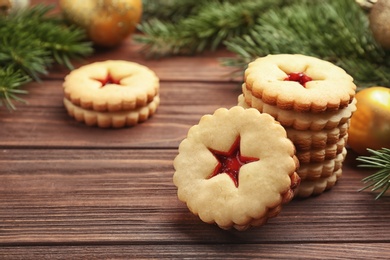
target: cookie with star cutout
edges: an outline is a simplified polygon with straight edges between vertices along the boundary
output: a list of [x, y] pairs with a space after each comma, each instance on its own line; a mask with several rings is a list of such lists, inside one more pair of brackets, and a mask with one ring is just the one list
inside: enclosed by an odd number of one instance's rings
[[97, 126], [103, 128], [118, 128], [128, 126], [133, 126], [144, 121], [154, 114], [160, 101], [159, 92], [159, 79], [154, 72], [147, 67], [133, 62], [121, 60], [108, 60], [106, 61], [96, 62], [82, 66], [74, 70], [66, 76], [63, 84], [64, 98], [63, 102], [68, 114], [80, 122], [82, 122], [89, 126]]
[[246, 87], [245, 82], [242, 86], [243, 95], [246, 105], [257, 109], [263, 113], [267, 113], [271, 115], [279, 122], [284, 126], [287, 127], [293, 128], [297, 130], [308, 130], [319, 131], [325, 129], [333, 129], [345, 123], [350, 119], [352, 115], [356, 110], [356, 99], [353, 99], [351, 103], [347, 107], [340, 109], [337, 111], [328, 111], [320, 113], [297, 112], [293, 110], [287, 110], [281, 109], [276, 106], [270, 105], [255, 97], [253, 95]]
[[65, 98], [75, 105], [81, 108], [101, 112], [106, 112], [129, 111], [146, 105], [153, 100], [159, 91], [159, 80], [155, 73], [147, 67], [137, 63], [121, 60], [108, 60], [88, 64], [75, 69], [66, 76], [63, 85]]
[[295, 155], [295, 148], [292, 142], [288, 139], [284, 128], [269, 115], [260, 113], [257, 109], [245, 109], [239, 106], [235, 106], [229, 109], [223, 108], [218, 109], [211, 115], [204, 115], [197, 124], [189, 129], [187, 136], [179, 145], [179, 152], [174, 161], [175, 172], [173, 176], [173, 181], [178, 190], [178, 198], [186, 204], [190, 211], [206, 223], [215, 224], [224, 229], [234, 228], [238, 230], [244, 230], [252, 226], [259, 226], [265, 224], [269, 218], [276, 217], [281, 210], [283, 204], [287, 203], [292, 199], [295, 188], [299, 185], [300, 179], [296, 172], [299, 163]]
[[251, 92], [254, 97], [261, 100], [265, 103], [279, 108], [285, 110], [293, 110], [299, 112], [321, 113], [327, 111], [335, 111], [347, 107], [352, 101], [355, 95], [356, 87], [351, 76], [346, 73], [343, 69], [327, 61], [314, 57], [298, 54], [276, 54], [258, 58], [250, 63], [245, 71], [245, 81], [247, 90]]

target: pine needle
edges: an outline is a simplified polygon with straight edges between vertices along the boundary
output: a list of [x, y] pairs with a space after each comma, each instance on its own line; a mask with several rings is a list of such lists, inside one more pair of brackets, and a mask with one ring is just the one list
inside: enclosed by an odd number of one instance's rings
[[389, 190], [390, 186], [390, 149], [386, 148], [383, 148], [379, 150], [366, 149], [372, 154], [369, 156], [359, 156], [356, 160], [363, 163], [357, 166], [362, 167], [379, 169], [377, 172], [362, 179], [362, 182], [368, 184], [358, 191], [362, 191], [371, 187], [371, 191], [380, 191], [380, 192], [375, 199], [379, 199]]
[[26, 75], [20, 71], [15, 71], [10, 67], [5, 69], [0, 69], [0, 106], [5, 105], [9, 111], [17, 109], [16, 108], [13, 103], [13, 101], [23, 102], [24, 103], [25, 101], [19, 98], [18, 95], [27, 93], [27, 91], [19, 89], [19, 87], [31, 81], [31, 78]]
[[298, 53], [318, 57], [331, 62], [343, 68], [354, 78], [359, 90], [369, 86], [378, 85], [390, 87], [390, 53], [383, 50], [374, 40], [370, 29], [366, 11], [354, 0], [246, 0], [240, 1], [224, 0], [146, 0], [144, 14], [145, 18], [139, 28], [145, 34], [136, 36], [135, 40], [144, 44], [143, 52], [147, 57], [156, 58], [177, 55], [192, 55], [200, 53], [206, 50], [212, 51], [222, 45], [226, 46], [237, 57], [221, 59], [221, 65], [234, 67], [241, 75], [247, 64], [256, 58], [269, 54], [288, 53]]
[[187, 17], [182, 16], [169, 20], [154, 18], [145, 21], [137, 28], [145, 34], [135, 36], [134, 39], [139, 42], [144, 44], [143, 52], [149, 57], [157, 58], [175, 55], [193, 55], [208, 50], [214, 51], [218, 47], [222, 45], [223, 41], [247, 33], [249, 28], [251, 28], [259, 15], [266, 10], [272, 7], [279, 7], [292, 0], [233, 1], [221, 0], [207, 1], [203, 0], [199, 1], [191, 1], [187, 0], [182, 3], [196, 5], [195, 11], [188, 13]]
[[375, 85], [390, 86], [390, 53], [383, 50], [373, 39], [366, 14], [354, 0], [297, 0], [294, 4], [278, 9], [273, 9], [265, 13], [257, 20], [256, 25], [252, 27], [248, 34], [231, 39], [224, 42], [230, 51], [236, 53], [237, 57], [223, 60], [222, 65], [240, 68], [242, 72], [248, 63], [254, 59], [268, 54], [289, 53], [298, 53], [317, 57], [330, 61], [343, 68], [353, 77], [359, 88]]
[[0, 106], [5, 105], [7, 108], [12, 110], [16, 108], [12, 101], [22, 102], [18, 95], [28, 93], [18, 89], [24, 84], [31, 80], [40, 81], [41, 76], [47, 74], [50, 66], [57, 63], [72, 69], [71, 60], [87, 56], [93, 52], [92, 43], [85, 41], [86, 34], [82, 29], [72, 26], [67, 26], [60, 16], [48, 15], [54, 6], [39, 4], [18, 12], [14, 12], [7, 16], [0, 15], [0, 68], [2, 72], [0, 78], [0, 84], [1, 88], [0, 97]]

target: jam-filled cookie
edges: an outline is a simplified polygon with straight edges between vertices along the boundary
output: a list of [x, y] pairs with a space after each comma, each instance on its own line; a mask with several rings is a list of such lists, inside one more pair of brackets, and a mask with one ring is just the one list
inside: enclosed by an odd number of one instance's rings
[[108, 112], [101, 112], [90, 110], [84, 109], [75, 105], [65, 98], [63, 101], [66, 108], [69, 114], [79, 122], [83, 122], [89, 126], [97, 126], [101, 128], [119, 128], [127, 126], [133, 126], [145, 121], [155, 113], [159, 104], [160, 100], [159, 96], [156, 96], [151, 102], [144, 106], [131, 110], [126, 111]]
[[74, 104], [82, 108], [102, 112], [108, 111], [110, 112], [131, 110], [145, 105], [151, 101], [158, 94], [159, 86], [159, 80], [155, 73], [147, 67], [134, 62], [119, 60], [106, 60], [108, 61], [96, 62], [86, 65], [74, 70], [66, 76], [63, 85], [65, 97]]
[[313, 57], [297, 54], [277, 54], [259, 58], [248, 64], [245, 74], [245, 82], [247, 88], [255, 98], [261, 99], [264, 103], [278, 107], [285, 110], [294, 110], [300, 112], [311, 112], [318, 113], [326, 111], [335, 111], [348, 106], [354, 98], [355, 94], [356, 86], [353, 82], [353, 78], [349, 75], [341, 68], [327, 61]]
[[342, 167], [343, 162], [345, 159], [347, 152], [346, 148], [344, 147], [341, 153], [337, 154], [336, 158], [332, 159], [324, 160], [323, 162], [313, 163], [306, 163], [300, 164], [300, 166], [297, 172], [300, 177], [302, 181], [305, 180], [316, 180], [322, 178], [329, 177], [334, 173], [332, 172], [336, 171]]
[[341, 168], [335, 171], [334, 171], [332, 175], [328, 177], [325, 177], [314, 180], [303, 180], [299, 186], [295, 191], [295, 197], [298, 198], [307, 198], [307, 197], [319, 195], [335, 186], [338, 180], [342, 175], [342, 170]]
[[343, 137], [335, 144], [327, 145], [325, 148], [321, 149], [301, 150], [297, 150], [296, 156], [301, 164], [308, 163], [313, 163], [322, 162], [325, 160], [333, 159], [336, 158], [337, 154], [341, 153], [347, 142], [348, 135], [347, 135]]
[[88, 125], [96, 125], [100, 127], [116, 127], [131, 126], [146, 120], [149, 116], [153, 115], [159, 103], [159, 79], [154, 72], [145, 66], [133, 62], [120, 60], [106, 60], [108, 61], [96, 62], [86, 65], [74, 70], [66, 76], [63, 84], [64, 94], [64, 104], [69, 114], [77, 120], [84, 122]]
[[295, 154], [295, 148], [292, 143], [287, 137], [285, 129], [270, 116], [266, 114], [262, 114], [256, 109], [245, 109], [239, 106], [229, 109], [221, 108], [216, 110], [213, 115], [206, 115], [202, 117], [198, 124], [190, 128], [186, 138], [180, 143], [179, 152], [174, 161], [175, 172], [173, 178], [174, 183], [178, 189], [178, 196], [181, 201], [185, 202], [192, 213], [199, 216], [201, 220], [207, 223], [215, 223], [223, 229], [229, 229], [233, 227], [239, 230], [244, 230], [251, 226], [259, 226], [263, 224], [270, 218], [279, 214], [282, 205], [292, 199], [293, 191], [299, 183], [300, 179], [296, 173], [299, 164]]
[[347, 107], [340, 109], [337, 111], [329, 111], [321, 113], [297, 112], [293, 110], [285, 110], [275, 106], [265, 103], [260, 99], [254, 98], [251, 92], [246, 89], [246, 85], [244, 82], [243, 87], [243, 93], [244, 99], [248, 106], [258, 109], [261, 113], [267, 113], [271, 115], [279, 122], [284, 126], [293, 128], [297, 130], [312, 130], [317, 131], [325, 129], [332, 129], [341, 125], [347, 122], [356, 110], [356, 99], [353, 99], [351, 103]]
[[340, 139], [346, 135], [349, 127], [349, 121], [333, 129], [327, 129], [318, 131], [308, 130], [304, 130], [302, 131], [291, 128], [286, 127], [287, 136], [295, 145], [297, 150], [323, 149], [328, 145], [336, 144]]

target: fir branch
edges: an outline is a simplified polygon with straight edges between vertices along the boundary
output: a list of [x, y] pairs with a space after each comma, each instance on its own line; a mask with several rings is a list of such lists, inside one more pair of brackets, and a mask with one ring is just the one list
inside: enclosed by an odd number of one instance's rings
[[214, 50], [221, 45], [224, 40], [247, 33], [249, 28], [251, 28], [259, 15], [272, 7], [276, 8], [284, 5], [292, 0], [264, 0], [262, 1], [207, 1], [199, 8], [197, 12], [176, 22], [169, 22], [156, 19], [150, 20], [141, 24], [138, 29], [145, 34], [135, 36], [134, 39], [139, 42], [144, 44], [143, 52], [150, 57], [162, 57], [172, 55], [190, 55], [202, 52], [207, 49]]
[[13, 12], [7, 16], [0, 16], [0, 68], [3, 72], [3, 77], [7, 76], [7, 80], [3, 80], [2, 85], [3, 93], [8, 93], [1, 96], [3, 101], [0, 106], [5, 103], [8, 108], [15, 108], [11, 101], [12, 99], [18, 101], [16, 88], [26, 81], [21, 80], [14, 74], [31, 78], [36, 81], [39, 81], [41, 76], [48, 73], [48, 68], [55, 63], [63, 65], [70, 69], [74, 68], [72, 67], [71, 60], [87, 56], [93, 52], [92, 43], [85, 41], [85, 32], [80, 28], [73, 26], [67, 26], [60, 16], [56, 15], [48, 15], [54, 6], [40, 4], [17, 12]]
[[358, 6], [354, 0], [314, 0], [310, 1], [300, 0], [289, 6], [284, 7], [278, 10], [274, 9], [261, 16], [247, 34], [228, 40], [224, 42], [228, 49], [237, 54], [237, 58], [223, 59], [221, 63], [226, 66], [233, 66], [242, 72], [248, 63], [258, 57], [269, 54], [288, 53], [298, 53], [318, 57], [332, 62], [343, 68], [353, 76], [359, 87], [374, 85], [390, 86], [390, 53], [387, 53], [377, 45], [371, 34], [367, 17], [363, 10]]
[[145, 23], [150, 20], [157, 19], [161, 21], [167, 21], [176, 22], [187, 17], [192, 15], [198, 13], [201, 8], [211, 2], [216, 2], [220, 3], [225, 2], [229, 2], [233, 3], [238, 0], [143, 0], [143, 12], [142, 19]]
[[204, 4], [205, 0], [143, 0], [143, 10], [142, 21], [146, 22], [153, 19], [157, 19], [163, 21], [170, 21], [174, 22], [188, 16], [192, 13], [196, 13], [200, 5], [198, 4]]
[[367, 149], [371, 154], [370, 156], [360, 156], [356, 159], [364, 164], [357, 165], [360, 167], [364, 167], [380, 169], [375, 173], [362, 179], [363, 183], [370, 183], [358, 191], [361, 191], [371, 187], [371, 191], [380, 191], [380, 192], [375, 199], [379, 199], [389, 190], [390, 186], [390, 149], [386, 148], [382, 148], [381, 150], [377, 150]]
[[4, 69], [0, 69], [0, 106], [4, 105], [10, 110], [14, 110], [16, 109], [12, 101], [25, 102], [21, 99], [17, 95], [24, 94], [28, 93], [24, 90], [19, 89], [22, 85], [27, 83], [31, 81], [31, 78], [26, 75], [20, 71], [15, 71], [10, 67]]

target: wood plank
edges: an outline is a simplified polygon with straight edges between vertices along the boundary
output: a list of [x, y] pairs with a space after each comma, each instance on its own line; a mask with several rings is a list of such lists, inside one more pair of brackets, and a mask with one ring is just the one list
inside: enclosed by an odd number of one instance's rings
[[390, 250], [387, 243], [375, 243], [371, 244], [359, 243], [343, 243], [287, 244], [273, 244], [275, 243], [253, 245], [249, 244], [242, 245], [221, 244], [216, 247], [212, 247], [208, 244], [185, 245], [177, 244], [163, 244], [152, 245], [136, 245], [132, 244], [118, 245], [63, 246], [54, 246], [4, 247], [0, 248], [0, 257], [7, 259], [72, 259], [79, 259], [80, 257], [84, 259], [174, 259], [178, 258], [183, 259], [312, 259], [388, 259], [390, 256]]
[[245, 244], [264, 243], [324, 243], [345, 242], [362, 243], [366, 241], [378, 243], [390, 242], [388, 231], [390, 227], [389, 216], [390, 197], [375, 202], [372, 195], [367, 192], [357, 193], [361, 185], [360, 180], [368, 171], [356, 171], [354, 165], [345, 163], [343, 177], [333, 189], [317, 197], [304, 200], [295, 200], [286, 206], [278, 217], [270, 220], [268, 224], [260, 228], [244, 232], [224, 231], [212, 225], [205, 224], [189, 212], [185, 205], [177, 199], [175, 187], [172, 183], [173, 166], [172, 161], [177, 152], [173, 149], [168, 150], [86, 149], [74, 150], [10, 149], [1, 151], [0, 169], [0, 245], [29, 245], [59, 243], [64, 244], [116, 243], [169, 244], [214, 243], [218, 244], [231, 243]]
[[69, 117], [62, 103], [63, 95], [62, 88], [59, 81], [48, 81], [41, 85], [35, 83], [29, 87], [30, 95], [26, 98], [29, 104], [19, 106], [17, 111], [10, 113], [4, 110], [0, 110], [0, 147], [20, 146], [39, 147], [148, 147], [177, 147], [179, 143], [186, 135], [188, 130], [192, 125], [197, 124], [202, 115], [212, 113], [219, 107], [230, 107], [237, 104], [237, 97], [241, 92], [237, 83], [207, 83], [188, 82], [184, 83], [176, 82], [162, 84], [160, 93], [161, 103], [155, 115], [147, 121], [134, 127], [119, 129], [102, 129], [95, 127], [89, 127], [77, 122], [73, 118]]
[[[221, 66], [218, 58], [235, 56], [224, 49], [191, 57], [173, 57], [156, 60], [146, 60], [140, 52], [141, 46], [130, 37], [116, 48], [105, 50], [100, 49], [83, 63], [75, 63], [76, 67], [91, 62], [112, 59], [125, 59], [146, 65], [155, 71], [161, 80], [161, 104], [155, 116], [146, 122], [135, 127], [113, 130], [94, 128], [76, 122], [68, 116], [62, 104], [62, 89], [63, 77], [70, 71], [60, 66], [52, 67], [42, 83], [32, 83], [24, 86], [30, 93], [25, 97], [30, 104], [18, 106], [18, 110], [12, 113], [0, 108], [0, 259], [114, 259], [161, 259], [165, 258], [236, 259], [386, 259], [390, 258], [390, 236], [388, 232], [390, 225], [390, 196], [376, 201], [369, 191], [357, 192], [363, 185], [360, 180], [374, 171], [356, 167], [356, 155], [350, 151], [343, 167], [343, 176], [333, 189], [319, 196], [306, 199], [297, 199], [285, 206], [278, 217], [270, 220], [265, 226], [243, 232], [222, 230], [215, 226], [203, 223], [187, 209], [185, 205], [177, 199], [176, 188], [172, 183], [173, 167], [172, 162], [177, 153], [177, 147], [191, 126], [197, 123], [202, 115], [210, 113], [220, 107], [230, 107], [236, 104], [242, 78], [231, 76], [232, 69]], [[53, 0], [32, 0], [33, 5], [40, 2], [59, 4]]]
[[[242, 73], [235, 74], [237, 68], [222, 66], [221, 59], [234, 57], [234, 54], [224, 49], [213, 52], [209, 51], [195, 56], [181, 56], [169, 57], [158, 59], [148, 59], [141, 53], [142, 45], [136, 42], [131, 36], [123, 42], [120, 46], [108, 50], [96, 49], [94, 54], [80, 62], [72, 61], [75, 68], [94, 62], [119, 59], [138, 63], [148, 67], [155, 72], [162, 82], [169, 81], [173, 81], [222, 82], [237, 82], [242, 81]], [[67, 68], [56, 65], [48, 72], [50, 73], [42, 78], [47, 79], [54, 79], [63, 80], [65, 76], [69, 71]], [[113, 53], [121, 53], [121, 56], [113, 55]]]

